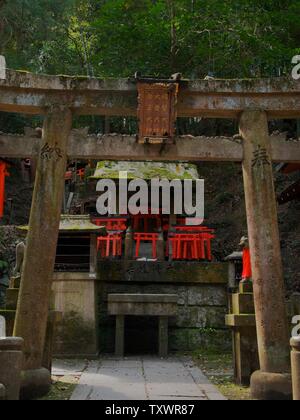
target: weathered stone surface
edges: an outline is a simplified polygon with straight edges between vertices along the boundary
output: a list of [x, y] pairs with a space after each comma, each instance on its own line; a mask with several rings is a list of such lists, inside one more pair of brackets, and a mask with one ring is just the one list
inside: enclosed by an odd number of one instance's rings
[[93, 357], [97, 355], [98, 351], [98, 341], [94, 322], [84, 320], [77, 312], [64, 313], [62, 321], [58, 326], [55, 334], [54, 349], [54, 353], [56, 356], [73, 357]]
[[106, 283], [102, 285], [101, 289], [101, 294], [105, 302], [107, 301], [107, 295], [110, 293], [114, 293], [147, 294], [154, 294], [158, 292], [161, 294], [174, 294], [178, 296], [178, 305], [182, 305], [186, 304], [188, 297], [188, 286], [161, 284], [143, 284], [129, 283], [131, 284], [125, 282], [121, 283], [113, 283]]
[[85, 273], [81, 274], [67, 275], [63, 273], [55, 276], [52, 288], [55, 296], [54, 309], [62, 313], [62, 321], [58, 326], [54, 340], [54, 352], [56, 355], [83, 356], [95, 356], [98, 352], [98, 340], [97, 309], [97, 284], [94, 279], [88, 278]]
[[[71, 108], [78, 114], [93, 115], [91, 114], [105, 115], [136, 116], [138, 101], [136, 84], [127, 79], [91, 79], [75, 77], [34, 75], [29, 73], [7, 70], [6, 80], [0, 80], [0, 110], [4, 111], [40, 114], [44, 114], [46, 108], [55, 103], [62, 103]], [[204, 80], [186, 81], [180, 90], [178, 100], [178, 116], [187, 117], [197, 116], [208, 117], [237, 118], [244, 109], [263, 109], [267, 111], [270, 118], [299, 117], [300, 101], [300, 83], [289, 78], [277, 79], [229, 80], [216, 80], [208, 81]], [[230, 92], [230, 100], [227, 98]]]
[[225, 351], [231, 350], [231, 336], [229, 331], [225, 330], [204, 329], [194, 328], [186, 328], [182, 329], [178, 328], [171, 328], [169, 335], [170, 350], [177, 351], [192, 351], [197, 350], [201, 348], [208, 349], [222, 349]]
[[228, 271], [228, 267], [227, 263], [205, 263], [183, 262], [150, 262], [128, 261], [113, 261], [115, 262], [105, 261], [99, 267], [101, 280], [106, 282], [151, 283], [181, 283], [220, 284], [227, 284]]
[[23, 338], [8, 338], [4, 338], [0, 339], [0, 383], [5, 386], [5, 400], [19, 400], [21, 374], [23, 354], [22, 351], [24, 343]]
[[232, 295], [232, 305], [233, 313], [238, 315], [241, 314], [253, 314], [255, 313], [254, 304], [254, 300], [253, 293], [246, 293], [240, 294], [242, 293], [237, 293]]
[[6, 309], [11, 310], [16, 310], [17, 306], [18, 297], [19, 291], [19, 289], [7, 289], [6, 294]]
[[229, 295], [229, 302], [230, 314], [225, 317], [226, 325], [230, 327], [232, 332], [234, 366], [234, 374], [236, 384], [249, 387], [252, 374], [259, 369], [259, 363], [255, 314], [253, 293], [234, 293]]
[[[14, 336], [20, 336], [24, 338], [24, 370], [33, 371], [40, 371], [42, 366], [44, 347], [47, 327], [48, 311], [50, 298], [52, 279], [55, 261], [59, 224], [64, 188], [64, 178], [67, 161], [67, 145], [72, 123], [72, 116], [71, 111], [63, 106], [53, 105], [47, 111], [47, 116], [44, 121], [43, 135], [36, 176], [27, 240], [27, 245], [22, 274], [22, 278], [14, 331]], [[36, 388], [37, 393], [41, 387], [39, 383]], [[46, 390], [49, 380], [45, 384]], [[33, 384], [29, 384], [32, 390]]]
[[149, 357], [145, 356], [132, 359], [121, 359], [114, 357], [106, 358], [89, 364], [73, 394], [71, 400], [107, 400], [111, 401], [126, 400], [210, 400], [226, 400], [194, 364], [192, 360], [187, 357], [183, 360], [176, 358], [166, 358], [163, 360], [156, 357]]
[[288, 374], [273, 373], [269, 372], [257, 371], [252, 375], [251, 380], [251, 393], [253, 398], [259, 400], [272, 400], [276, 401], [281, 400], [292, 400], [292, 385], [291, 376]]
[[294, 317], [292, 316], [300, 315], [300, 294], [298, 293], [294, 293], [289, 299], [287, 303], [287, 311], [290, 318]]
[[260, 360], [260, 367], [263, 372], [278, 373], [289, 372], [290, 368], [289, 341], [288, 325], [286, 319], [285, 297], [282, 262], [278, 224], [277, 207], [274, 184], [267, 116], [266, 112], [258, 111], [247, 111], [242, 114], [240, 122], [240, 132], [243, 139], [244, 151], [243, 169], [246, 203], [250, 247], [253, 277], [253, 283], [257, 325], [258, 345]]
[[39, 368], [41, 369], [27, 370], [23, 371], [21, 377], [21, 385], [20, 398], [23, 400], [27, 400], [36, 399], [44, 396], [50, 391], [51, 383], [51, 375], [49, 371], [44, 368]]
[[[184, 136], [176, 137], [175, 144], [166, 145], [162, 151], [160, 146], [150, 145], [141, 145], [136, 143], [136, 136], [120, 135], [116, 134], [104, 135], [100, 137], [96, 135], [77, 135], [74, 130], [69, 138], [68, 155], [69, 159], [87, 159], [116, 160], [120, 161], [125, 160], [137, 160], [141, 161], [146, 160], [159, 161], [188, 161], [192, 162], [205, 161], [222, 161], [241, 162], [243, 159], [243, 148], [241, 142], [236, 142], [233, 138], [221, 137], [200, 137]], [[37, 157], [41, 140], [35, 137], [2, 134], [0, 137], [0, 145], [1, 155], [10, 158], [20, 158]], [[299, 142], [287, 141], [285, 134], [277, 136], [271, 136], [271, 154], [273, 162], [300, 162]]]
[[197, 307], [183, 306], [179, 306], [175, 323], [176, 327], [187, 328], [210, 328], [223, 329], [225, 324], [226, 307]]
[[151, 316], [175, 316], [177, 313], [177, 304], [178, 296], [169, 294], [108, 294], [108, 313], [111, 315], [128, 315]]
[[231, 315], [226, 315], [225, 322], [228, 327], [251, 327], [255, 326], [256, 322], [254, 313], [253, 315], [241, 314], [242, 315], [229, 314]]
[[227, 296], [225, 288], [219, 287], [209, 286], [205, 287], [199, 286], [192, 286], [188, 288], [188, 299], [187, 304], [193, 306], [197, 305], [202, 306], [223, 306], [227, 305]]
[[47, 324], [46, 336], [44, 349], [43, 356], [42, 367], [47, 369], [50, 373], [51, 372], [52, 366], [53, 352], [54, 342], [54, 337], [56, 330], [57, 326], [62, 320], [62, 316], [61, 312], [55, 311], [51, 309], [49, 313]]
[[152, 303], [167, 304], [171, 303], [177, 305], [178, 300], [178, 296], [173, 294], [130, 294], [108, 294], [108, 300], [109, 304], [112, 303], [143, 303], [141, 304], [148, 303]]
[[221, 330], [224, 326], [224, 322], [226, 313], [226, 308], [219, 308], [221, 307], [215, 308], [211, 308], [203, 307], [198, 309], [197, 320], [196, 324], [195, 326], [199, 328], [214, 328], [216, 329], [221, 328]]
[[163, 303], [141, 303], [119, 302], [110, 302], [108, 305], [108, 311], [110, 315], [120, 315], [143, 316], [174, 316], [177, 312], [177, 304]]
[[[110, 274], [111, 264], [107, 264], [105, 272], [103, 266], [101, 270], [103, 282], [99, 281], [99, 324], [100, 346], [101, 352], [113, 351], [114, 333], [114, 318], [108, 316], [107, 295], [111, 293], [140, 294], [174, 294], [178, 296], [177, 316], [169, 318], [169, 337], [171, 350], [197, 350], [201, 344], [206, 346], [218, 344], [223, 348], [228, 348], [230, 332], [224, 332], [225, 324], [225, 316], [227, 305], [226, 285], [222, 283], [211, 284], [207, 283], [199, 284], [197, 277], [195, 281], [172, 283], [164, 280], [165, 264], [158, 266], [158, 272], [164, 271], [161, 277], [162, 284], [158, 279], [153, 282], [153, 270], [157, 270], [157, 268], [138, 263], [139, 271], [135, 271], [136, 264], [129, 265], [134, 273], [130, 272], [130, 280], [122, 278], [119, 270], [117, 276], [113, 268]], [[146, 318], [136, 318], [136, 334], [127, 330], [131, 337], [139, 337], [141, 329], [146, 330], [148, 335], [156, 339], [157, 331], [157, 326], [152, 326]], [[203, 264], [207, 273], [211, 267], [212, 273], [208, 277], [212, 278], [215, 271], [215, 265]], [[228, 275], [225, 263], [224, 278]], [[174, 271], [174, 266], [168, 264], [170, 270]], [[142, 272], [141, 277], [135, 274]], [[178, 266], [185, 267], [185, 263]], [[227, 336], [226, 341], [222, 340]]]

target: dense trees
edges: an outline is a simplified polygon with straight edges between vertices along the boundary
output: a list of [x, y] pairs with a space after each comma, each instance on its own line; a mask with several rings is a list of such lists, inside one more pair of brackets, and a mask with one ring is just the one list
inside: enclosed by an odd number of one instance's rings
[[[292, 68], [291, 59], [295, 54], [300, 54], [300, 26], [298, 21], [300, 14], [300, 0], [62, 0], [0, 0], [0, 53], [6, 56], [8, 67], [41, 73], [81, 75], [104, 77], [125, 77], [133, 75], [137, 69], [146, 75], [168, 76], [175, 72], [181, 72], [186, 78], [201, 78], [210, 73], [222, 78], [259, 77], [277, 76], [290, 74]], [[179, 121], [179, 132], [184, 133], [188, 124], [188, 132], [199, 134], [224, 132], [224, 123], [209, 121], [194, 121]], [[22, 131], [24, 118], [0, 113], [0, 125], [3, 130]], [[92, 131], [103, 131], [105, 123], [101, 117], [82, 117], [74, 120], [76, 126], [89, 125]], [[136, 132], [136, 121], [113, 119], [111, 129], [117, 131]], [[229, 132], [237, 129], [227, 122]], [[41, 124], [37, 118], [31, 124]]]
[[277, 76], [290, 71], [291, 57], [299, 51], [300, 26], [297, 21], [300, 15], [300, 2], [296, 0], [63, 0], [18, 0], [6, 1], [0, 0], [0, 51], [5, 54], [10, 67], [31, 70], [37, 72], [83, 74], [101, 76], [128, 76], [139, 70], [146, 74], [168, 75], [175, 71], [181, 71], [186, 77], [202, 77], [210, 71], [221, 77], [234, 77]]

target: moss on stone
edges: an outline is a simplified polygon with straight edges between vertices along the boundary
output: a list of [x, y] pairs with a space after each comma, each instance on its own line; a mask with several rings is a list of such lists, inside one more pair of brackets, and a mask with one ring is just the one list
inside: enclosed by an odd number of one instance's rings
[[163, 180], [162, 179], [172, 180], [181, 179], [179, 180], [187, 179], [194, 180], [199, 178], [197, 166], [195, 165], [184, 163], [179, 163], [147, 162], [127, 162], [105, 161], [98, 162], [96, 170], [91, 179], [119, 179], [119, 174], [121, 170], [127, 172], [127, 179], [131, 180], [134, 179], [142, 179], [146, 180], [157, 179]]
[[169, 339], [170, 346], [170, 350], [175, 351], [196, 351], [201, 349], [207, 351], [231, 351], [231, 335], [230, 331], [220, 329], [202, 328], [170, 328]]
[[62, 323], [58, 327], [56, 335], [56, 347], [55, 352], [59, 354], [95, 354], [97, 345], [96, 344], [96, 335], [95, 328], [93, 324], [83, 319], [80, 314], [72, 311], [64, 315]]
[[100, 277], [106, 281], [117, 282], [127, 281], [140, 283], [138, 282], [167, 283], [174, 283], [209, 284], [214, 285], [227, 284], [228, 274], [228, 263], [215, 263], [171, 262], [156, 262], [124, 261], [104, 261], [99, 265]]

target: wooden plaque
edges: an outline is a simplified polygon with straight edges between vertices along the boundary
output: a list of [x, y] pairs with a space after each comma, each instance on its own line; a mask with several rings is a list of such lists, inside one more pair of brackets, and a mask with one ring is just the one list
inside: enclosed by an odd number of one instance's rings
[[176, 109], [178, 89], [179, 85], [176, 83], [148, 83], [138, 82], [139, 104], [138, 112], [139, 124], [139, 143], [147, 143], [154, 144], [171, 143], [174, 141], [175, 131], [175, 126], [177, 115]]

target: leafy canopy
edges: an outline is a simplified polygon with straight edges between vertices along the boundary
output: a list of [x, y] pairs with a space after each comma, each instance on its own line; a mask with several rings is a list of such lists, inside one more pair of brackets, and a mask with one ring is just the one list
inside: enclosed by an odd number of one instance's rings
[[18, 0], [10, 1], [0, 0], [0, 52], [6, 56], [9, 67], [43, 73], [58, 74], [80, 74], [103, 77], [112, 76], [116, 77], [132, 75], [138, 69], [144, 74], [169, 76], [172, 72], [182, 72], [185, 77], [198, 78], [212, 72], [219, 77], [250, 77], [279, 76], [290, 72], [292, 56], [300, 52], [299, 44], [300, 30], [298, 19], [300, 15], [300, 2], [296, 0], [63, 0]]

